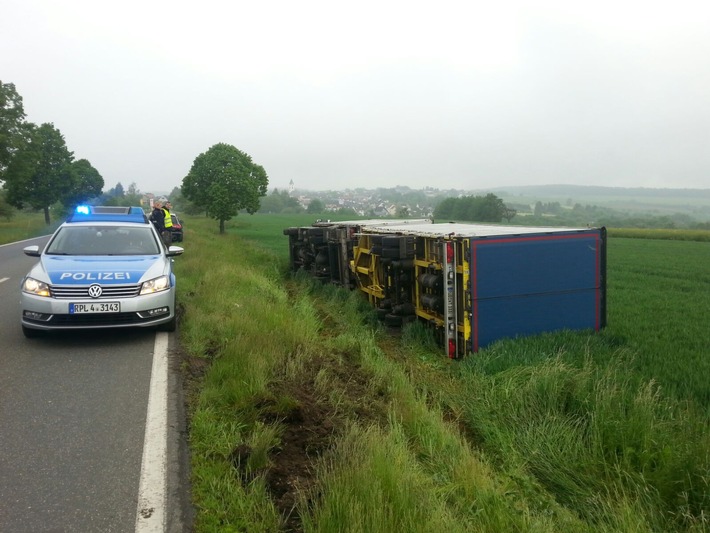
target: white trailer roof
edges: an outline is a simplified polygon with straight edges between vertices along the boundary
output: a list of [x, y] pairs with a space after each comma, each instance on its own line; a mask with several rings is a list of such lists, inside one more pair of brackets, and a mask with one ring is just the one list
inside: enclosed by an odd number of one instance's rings
[[436, 223], [431, 224], [381, 225], [368, 225], [361, 230], [365, 233], [376, 233], [399, 234], [429, 237], [483, 237], [510, 236], [534, 234], [557, 233], [580, 231], [586, 231], [591, 228], [509, 226], [459, 223]]
[[384, 227], [392, 225], [402, 226], [417, 225], [421, 226], [422, 225], [432, 224], [431, 219], [370, 219], [366, 220], [335, 221], [325, 220], [318, 220], [312, 226], [321, 227], [346, 226], [353, 226], [368, 227], [373, 226]]

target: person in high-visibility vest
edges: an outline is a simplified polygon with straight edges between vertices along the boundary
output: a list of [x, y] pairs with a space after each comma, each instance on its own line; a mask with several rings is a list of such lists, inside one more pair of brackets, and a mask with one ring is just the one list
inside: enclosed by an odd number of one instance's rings
[[172, 206], [171, 202], [166, 201], [163, 207], [164, 217], [164, 230], [162, 234], [163, 240], [166, 246], [169, 247], [172, 242], [172, 224], [173, 226], [170, 210]]

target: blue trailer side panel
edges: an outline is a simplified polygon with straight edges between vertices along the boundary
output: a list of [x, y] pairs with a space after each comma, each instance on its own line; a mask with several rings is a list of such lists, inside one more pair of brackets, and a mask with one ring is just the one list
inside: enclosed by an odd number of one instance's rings
[[475, 350], [501, 338], [565, 329], [600, 329], [605, 323], [604, 288], [604, 247], [605, 233], [599, 229], [564, 233], [516, 236], [496, 238], [471, 238], [471, 259], [472, 321], [471, 350]]

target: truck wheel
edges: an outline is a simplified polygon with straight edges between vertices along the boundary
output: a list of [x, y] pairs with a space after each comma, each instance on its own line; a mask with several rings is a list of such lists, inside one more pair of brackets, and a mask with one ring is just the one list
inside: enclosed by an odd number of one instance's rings
[[402, 324], [402, 316], [391, 314], [387, 314], [384, 318], [384, 323], [388, 326], [396, 327], [400, 327]]
[[388, 248], [395, 248], [399, 249], [401, 237], [393, 236], [387, 236], [383, 237], [382, 242], [383, 247]]
[[399, 259], [400, 257], [400, 251], [399, 247], [395, 248], [383, 248], [382, 253], [382, 257], [387, 258], [395, 259]]

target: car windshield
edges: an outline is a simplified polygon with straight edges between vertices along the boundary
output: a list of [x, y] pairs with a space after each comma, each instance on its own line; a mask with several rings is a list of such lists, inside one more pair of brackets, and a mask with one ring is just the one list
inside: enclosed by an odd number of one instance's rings
[[66, 225], [59, 230], [47, 248], [46, 254], [55, 255], [155, 255], [160, 253], [159, 246], [150, 227], [102, 226], [76, 226]]

